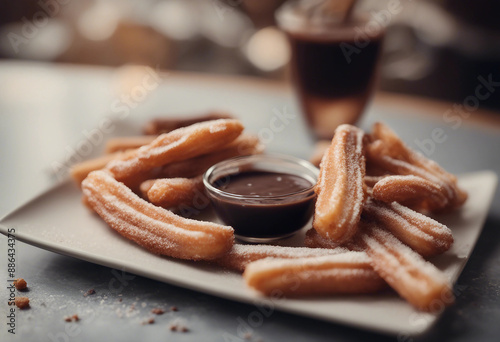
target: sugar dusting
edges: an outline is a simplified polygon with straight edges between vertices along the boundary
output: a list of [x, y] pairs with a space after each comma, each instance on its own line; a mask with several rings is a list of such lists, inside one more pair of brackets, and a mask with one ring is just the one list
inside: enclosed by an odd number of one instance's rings
[[398, 151], [402, 154], [402, 159], [400, 160], [388, 155], [383, 155], [380, 159], [386, 167], [392, 168], [395, 173], [412, 174], [420, 176], [432, 182], [440, 185], [444, 190], [449, 201], [452, 206], [459, 204], [466, 198], [465, 194], [458, 188], [455, 176], [447, 172], [434, 161], [427, 158], [422, 154], [410, 148], [387, 126], [381, 123], [374, 124], [374, 135], [379, 139], [383, 140], [383, 142], [387, 144], [386, 149], [394, 149]]
[[248, 264], [257, 260], [268, 258], [286, 258], [290, 259], [312, 257], [318, 257], [346, 253], [350, 251], [346, 248], [340, 247], [332, 249], [320, 248], [296, 247], [290, 247], [267, 245], [247, 245], [235, 244], [229, 252], [223, 257], [217, 261], [218, 264], [236, 270], [243, 271]]
[[426, 255], [436, 254], [449, 248], [453, 240], [452, 234], [449, 228], [433, 219], [395, 202], [388, 204], [379, 201], [369, 200], [365, 205], [365, 212], [382, 224], [398, 238], [421, 254]]
[[349, 238], [355, 233], [357, 224], [359, 220], [364, 200], [364, 185], [365, 163], [363, 153], [363, 131], [351, 125], [341, 125], [337, 129], [331, 145], [323, 157], [321, 164], [319, 187], [322, 191], [318, 195], [315, 214], [315, 226], [327, 236], [336, 241], [343, 241]]
[[195, 253], [191, 258], [201, 258], [200, 254], [207, 250], [211, 253], [216, 250], [215, 245], [221, 247], [225, 240], [232, 243], [233, 228], [210, 222], [202, 222], [183, 218], [143, 200], [136, 195], [122, 183], [118, 182], [106, 171], [94, 171], [82, 184], [82, 189], [89, 202], [97, 213], [114, 229], [123, 235], [155, 253], [182, 257]]
[[185, 127], [161, 135], [148, 145], [143, 146], [136, 150], [136, 153], [123, 159], [112, 160], [106, 167], [110, 170], [119, 178], [155, 167], [161, 166], [169, 162], [190, 158], [210, 151], [217, 147], [224, 145], [235, 139], [241, 132], [243, 128], [241, 124], [236, 120], [228, 119], [221, 119], [217, 120], [201, 122]]
[[246, 267], [254, 269], [258, 268], [263, 270], [268, 269], [292, 267], [301, 267], [305, 268], [316, 267], [324, 268], [335, 267], [345, 268], [354, 267], [371, 268], [370, 263], [370, 257], [364, 252], [349, 251], [342, 253], [318, 256], [314, 256], [294, 258], [268, 258], [259, 260], [251, 263]]
[[373, 266], [378, 273], [402, 296], [417, 306], [422, 307], [428, 304], [424, 301], [434, 298], [431, 296], [439, 294], [450, 287], [449, 283], [445, 275], [429, 262], [425, 261], [420, 255], [402, 243], [393, 235], [386, 231], [371, 224], [368, 233], [363, 234], [362, 238], [366, 245], [368, 255], [372, 257]]
[[249, 264], [245, 270], [244, 277], [248, 285], [254, 287], [258, 290], [267, 293], [278, 290], [291, 294], [300, 294], [302, 288], [307, 293], [328, 293], [371, 292], [380, 288], [384, 284], [380, 277], [371, 266], [371, 258], [364, 252], [358, 252], [350, 251], [345, 253], [324, 256], [292, 259], [278, 259], [272, 258], [262, 259]]
[[424, 178], [413, 175], [392, 175], [383, 178], [376, 183], [373, 188], [373, 196], [378, 199], [388, 202], [393, 200], [408, 203], [420, 203], [427, 202], [432, 208], [437, 210], [445, 207], [449, 201], [444, 192], [444, 187], [437, 183], [432, 182]]
[[392, 202], [390, 206], [398, 214], [416, 227], [420, 228], [435, 239], [446, 237], [448, 239], [452, 234], [451, 230], [445, 225], [440, 223], [432, 218], [417, 212], [396, 202]]

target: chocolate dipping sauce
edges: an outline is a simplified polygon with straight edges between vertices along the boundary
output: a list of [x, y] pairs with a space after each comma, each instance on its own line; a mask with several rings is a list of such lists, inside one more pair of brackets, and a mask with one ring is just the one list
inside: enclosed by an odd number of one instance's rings
[[313, 184], [308, 180], [300, 176], [291, 174], [256, 170], [245, 170], [245, 171], [219, 178], [212, 183], [215, 188], [237, 196], [210, 198], [220, 218], [227, 224], [233, 227], [237, 236], [257, 238], [268, 238], [289, 235], [303, 227], [309, 220], [313, 212], [315, 195], [312, 189]]

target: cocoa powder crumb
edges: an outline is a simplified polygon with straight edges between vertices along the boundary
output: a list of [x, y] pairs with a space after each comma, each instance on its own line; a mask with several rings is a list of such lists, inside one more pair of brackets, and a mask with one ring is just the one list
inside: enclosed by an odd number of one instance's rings
[[17, 290], [22, 291], [26, 289], [27, 287], [27, 283], [23, 278], [19, 278], [14, 280], [14, 286], [15, 286]]
[[182, 332], [184, 333], [189, 331], [189, 328], [179, 320], [175, 320], [170, 324], [169, 328], [171, 331], [178, 332]]
[[66, 316], [64, 319], [64, 321], [69, 322], [76, 322], [80, 320], [79, 316], [76, 314], [75, 314], [71, 316]]
[[84, 297], [86, 297], [90, 295], [93, 295], [97, 292], [93, 289], [89, 289], [84, 295]]
[[158, 315], [160, 315], [164, 314], [165, 311], [163, 309], [159, 308], [153, 308], [151, 311], [151, 313]]
[[155, 319], [154, 318], [150, 318], [142, 322], [143, 325], [152, 324], [156, 323], [155, 322]]
[[29, 298], [27, 297], [15, 297], [15, 303], [18, 308], [22, 310], [22, 309], [26, 309], [29, 308]]

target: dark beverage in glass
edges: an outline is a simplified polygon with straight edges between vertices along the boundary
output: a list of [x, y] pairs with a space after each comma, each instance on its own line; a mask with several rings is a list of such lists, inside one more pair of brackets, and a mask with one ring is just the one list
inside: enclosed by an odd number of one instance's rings
[[[331, 139], [337, 126], [344, 123], [354, 124], [361, 115], [369, 99], [374, 87], [378, 63], [384, 33], [383, 29], [367, 31], [367, 20], [353, 19], [347, 23], [331, 21], [327, 22], [317, 21], [308, 23], [308, 17], [286, 23], [286, 17], [278, 15], [278, 21], [287, 34], [290, 43], [292, 55], [291, 66], [293, 82], [303, 110], [309, 123], [318, 137], [322, 138]], [[301, 14], [296, 12], [295, 16]], [[307, 16], [307, 12], [302, 15]]]

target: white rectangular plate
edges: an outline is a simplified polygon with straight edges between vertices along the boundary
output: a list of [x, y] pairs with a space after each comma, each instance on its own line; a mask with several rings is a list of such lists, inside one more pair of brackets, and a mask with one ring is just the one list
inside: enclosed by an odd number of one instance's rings
[[[426, 331], [437, 319], [440, 313], [432, 314], [418, 312], [395, 294], [391, 293], [365, 296], [344, 296], [298, 299], [267, 299], [247, 288], [240, 275], [207, 264], [184, 261], [154, 255], [117, 234], [95, 215], [89, 212], [81, 203], [81, 193], [74, 184], [67, 182], [52, 189], [6, 216], [0, 222], [0, 233], [7, 234], [7, 228], [16, 228], [17, 239], [39, 247], [92, 262], [98, 264], [120, 269], [143, 276], [218, 296], [261, 306], [270, 305], [280, 310], [391, 334], [417, 334]], [[471, 254], [488, 212], [497, 183], [497, 177], [494, 172], [485, 171], [459, 176], [459, 183], [469, 194], [469, 199], [461, 210], [450, 214], [437, 217], [439, 221], [449, 226], [453, 231], [455, 242], [451, 249], [442, 255], [431, 260], [455, 282]], [[283, 243], [291, 245], [300, 239], [300, 235]]]

